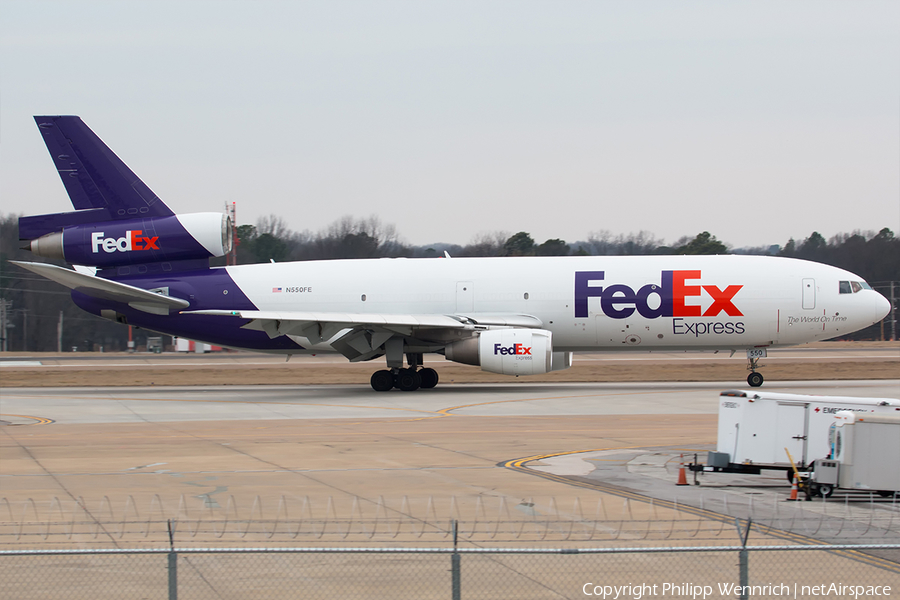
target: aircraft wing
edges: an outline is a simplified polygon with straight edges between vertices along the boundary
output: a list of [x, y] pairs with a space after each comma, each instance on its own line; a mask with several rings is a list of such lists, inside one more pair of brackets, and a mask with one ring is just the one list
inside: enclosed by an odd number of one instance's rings
[[8, 261], [67, 287], [95, 298], [125, 303], [135, 309], [154, 314], [167, 315], [171, 311], [187, 308], [190, 304], [185, 300], [99, 277], [83, 272], [74, 271], [51, 264], [19, 261]]
[[185, 311], [185, 314], [200, 315], [229, 316], [250, 320], [243, 328], [264, 331], [272, 338], [284, 335], [294, 335], [306, 338], [313, 345], [327, 342], [352, 361], [365, 360], [374, 356], [388, 339], [396, 335], [415, 337], [428, 341], [442, 340], [441, 330], [473, 331], [491, 326], [540, 328], [543, 322], [535, 316], [520, 314], [400, 314], [233, 310], [201, 310], [197, 311]]

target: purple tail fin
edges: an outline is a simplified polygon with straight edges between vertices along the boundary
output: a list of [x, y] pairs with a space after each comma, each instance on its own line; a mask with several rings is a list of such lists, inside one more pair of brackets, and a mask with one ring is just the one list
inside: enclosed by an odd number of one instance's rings
[[20, 239], [33, 239], [66, 226], [87, 222], [172, 216], [173, 212], [126, 166], [78, 116], [36, 116], [35, 120], [76, 212], [70, 212], [20, 218]]

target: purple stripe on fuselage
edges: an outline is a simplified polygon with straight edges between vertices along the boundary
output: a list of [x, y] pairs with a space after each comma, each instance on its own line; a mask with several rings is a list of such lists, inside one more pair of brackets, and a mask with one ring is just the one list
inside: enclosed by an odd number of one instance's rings
[[[241, 328], [250, 321], [233, 317], [223, 317], [183, 314], [157, 315], [134, 309], [126, 304], [97, 299], [73, 289], [72, 300], [81, 308], [90, 313], [100, 316], [102, 310], [113, 310], [125, 316], [129, 324], [171, 335], [185, 337], [218, 345], [258, 350], [282, 351], [303, 349], [286, 335], [270, 339], [265, 332]], [[118, 278], [117, 281], [145, 289], [168, 288], [168, 295], [187, 300], [192, 304], [185, 311], [214, 309], [225, 310], [255, 310], [256, 308], [230, 277], [225, 268], [214, 268], [203, 271], [182, 272], [175, 276], [137, 277]]]

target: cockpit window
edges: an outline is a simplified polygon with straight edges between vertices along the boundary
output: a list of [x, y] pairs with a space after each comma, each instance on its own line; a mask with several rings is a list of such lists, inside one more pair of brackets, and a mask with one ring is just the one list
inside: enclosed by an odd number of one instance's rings
[[859, 282], [855, 281], [839, 281], [839, 294], [847, 294], [856, 293], [864, 289], [871, 290], [872, 288], [864, 281]]

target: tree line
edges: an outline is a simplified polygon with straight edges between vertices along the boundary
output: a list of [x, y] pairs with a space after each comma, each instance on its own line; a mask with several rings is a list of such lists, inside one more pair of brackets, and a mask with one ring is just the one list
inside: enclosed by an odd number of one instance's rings
[[[900, 281], [900, 241], [888, 227], [878, 232], [857, 232], [836, 235], [827, 240], [816, 231], [800, 242], [790, 238], [785, 245], [734, 249], [707, 232], [681, 238], [670, 245], [647, 232], [616, 234], [606, 231], [593, 232], [584, 240], [571, 243], [555, 238], [539, 243], [527, 232], [495, 232], [478, 234], [466, 245], [445, 243], [416, 246], [405, 243], [392, 225], [384, 224], [376, 217], [360, 218], [344, 217], [318, 232], [293, 232], [279, 216], [271, 215], [258, 220], [255, 225], [243, 224], [237, 227], [237, 263], [242, 264], [276, 261], [396, 257], [422, 258], [442, 256], [446, 252], [456, 257], [607, 255], [748, 254], [776, 255], [807, 259], [844, 268], [861, 276], [887, 295], [886, 283]], [[8, 263], [8, 259], [47, 262], [18, 247], [18, 214], [0, 214], [0, 304], [5, 312], [2, 321], [6, 323], [6, 348], [11, 351], [55, 351], [60, 341], [62, 349], [121, 351], [126, 349], [127, 331], [123, 326], [83, 312], [72, 303], [67, 289]], [[152, 332], [134, 331], [137, 347], [144, 346]], [[860, 339], [877, 338], [881, 332], [876, 326], [859, 334]], [[225, 258], [211, 260], [212, 265], [225, 265]], [[62, 337], [57, 337], [60, 319], [62, 323]]]

